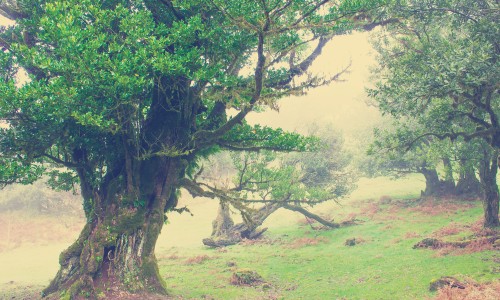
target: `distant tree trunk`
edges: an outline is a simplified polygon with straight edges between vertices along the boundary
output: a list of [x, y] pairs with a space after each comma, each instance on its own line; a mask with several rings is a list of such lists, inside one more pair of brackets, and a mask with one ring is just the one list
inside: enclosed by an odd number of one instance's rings
[[482, 193], [481, 184], [479, 180], [477, 179], [474, 167], [470, 161], [465, 160], [461, 159], [460, 162], [460, 167], [459, 178], [455, 190], [455, 194], [462, 196], [469, 197], [480, 197]]
[[441, 182], [439, 178], [438, 174], [435, 168], [429, 169], [425, 167], [421, 167], [423, 168], [420, 168], [420, 172], [424, 175], [426, 182], [425, 191], [423, 191], [422, 195], [425, 196], [435, 196], [440, 194], [441, 190]]
[[229, 205], [226, 203], [222, 203], [222, 201], [219, 205], [217, 218], [214, 220], [212, 224], [213, 228], [211, 236], [223, 236], [227, 234], [233, 226], [234, 225], [234, 221], [232, 219], [230, 215]]
[[445, 177], [441, 184], [441, 188], [443, 191], [443, 193], [450, 194], [452, 194], [455, 188], [455, 181], [453, 175], [453, 167], [449, 158], [444, 156], [443, 160], [443, 164], [445, 173]]
[[440, 180], [436, 168], [428, 168], [424, 166], [419, 168], [419, 172], [425, 176], [426, 184], [425, 191], [422, 191], [422, 195], [427, 197], [432, 196], [440, 196], [453, 194], [454, 189], [455, 185], [453, 178], [448, 176], [444, 180]]
[[480, 179], [484, 194], [483, 198], [484, 220], [484, 227], [495, 227], [500, 226], [499, 213], [499, 195], [498, 186], [496, 181], [497, 169], [497, 157], [498, 151], [494, 151], [494, 153], [489, 149], [485, 148], [483, 152], [484, 155], [480, 165]]

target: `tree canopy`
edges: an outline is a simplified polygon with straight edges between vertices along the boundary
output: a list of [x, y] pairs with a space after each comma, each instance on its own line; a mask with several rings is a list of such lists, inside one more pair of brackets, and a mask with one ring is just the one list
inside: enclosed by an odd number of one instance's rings
[[493, 147], [500, 148], [500, 141], [498, 117], [500, 112], [500, 105], [498, 89], [499, 71], [498, 55], [500, 50], [497, 38], [500, 32], [497, 22], [499, 16], [498, 5], [495, 1], [464, 1], [448, 0], [444, 1], [403, 1], [392, 8], [400, 21], [387, 26], [390, 33], [378, 41], [381, 68], [378, 73], [382, 78], [370, 92], [383, 112], [398, 117], [417, 117], [419, 122], [427, 129], [423, 136], [434, 136], [442, 139], [449, 138], [453, 140], [461, 137], [467, 140], [478, 137], [486, 139]]

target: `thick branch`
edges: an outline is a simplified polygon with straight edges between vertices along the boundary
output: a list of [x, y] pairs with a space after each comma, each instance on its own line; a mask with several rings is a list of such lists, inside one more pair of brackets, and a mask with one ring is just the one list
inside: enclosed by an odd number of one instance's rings
[[396, 18], [390, 18], [390, 19], [379, 21], [373, 22], [362, 26], [363, 30], [367, 31], [371, 31], [372, 30], [379, 26], [385, 26], [393, 23], [397, 23], [401, 21], [400, 20]]
[[464, 138], [465, 141], [468, 141], [474, 138], [482, 137], [483, 138], [487, 138], [492, 136], [500, 132], [500, 128], [493, 127], [488, 129], [483, 130], [479, 130], [472, 133], [463, 132], [459, 132], [453, 133], [453, 132], [438, 134], [440, 133], [431, 133], [433, 132], [423, 134], [415, 138], [408, 144], [407, 149], [411, 149], [414, 143], [425, 137], [433, 136], [441, 140], [448, 139], [454, 140], [460, 137]]
[[221, 142], [217, 142], [217, 145], [223, 148], [233, 151], [238, 151], [255, 152], [259, 152], [263, 150], [268, 150], [278, 152], [285, 152], [287, 153], [295, 151], [300, 152], [303, 152], [299, 150], [295, 150], [287, 148], [268, 146], [243, 146], [237, 145]]
[[56, 163], [64, 166], [70, 168], [76, 168], [83, 167], [79, 165], [74, 163], [62, 160], [56, 157], [46, 153], [44, 153], [43, 156], [51, 160]]
[[277, 87], [284, 86], [290, 83], [293, 79], [293, 78], [301, 75], [305, 73], [309, 68], [317, 57], [321, 54], [323, 49], [327, 43], [331, 40], [333, 36], [323, 36], [319, 38], [318, 44], [310, 55], [306, 58], [299, 64], [289, 70], [289, 74], [287, 78], [279, 82], [273, 87]]
[[[258, 59], [255, 72], [254, 74], [255, 88], [253, 95], [249, 103], [234, 117], [217, 129], [213, 131], [201, 130], [194, 134], [194, 139], [197, 147], [202, 146], [212, 143], [217, 139], [221, 137], [228, 132], [235, 126], [241, 123], [246, 116], [253, 108], [259, 99], [262, 91], [265, 63], [266, 59], [264, 53], [264, 33], [259, 33], [257, 51]], [[264, 31], [267, 31], [268, 24], [264, 26]]]
[[22, 10], [18, 5], [17, 1], [9, 0], [1, 0], [0, 3], [0, 15], [1, 15], [9, 19], [14, 20], [20, 19], [28, 17], [28, 15], [24, 12]]
[[[190, 193], [192, 197], [204, 197], [213, 199], [217, 198], [221, 200], [226, 201], [233, 204], [236, 203], [276, 203], [286, 205], [290, 203], [319, 204], [325, 202], [325, 199], [321, 200], [296, 200], [289, 199], [285, 200], [269, 199], [246, 199], [228, 196], [226, 191], [213, 187], [203, 183], [196, 182], [186, 178], [184, 178], [179, 181], [180, 186], [186, 189]], [[209, 189], [209, 191], [203, 189], [202, 186], [203, 186]]]
[[281, 206], [288, 210], [298, 212], [309, 218], [316, 220], [316, 221], [325, 226], [333, 228], [337, 228], [341, 226], [339, 224], [330, 222], [326, 220], [315, 214], [314, 214], [299, 206], [285, 204]]

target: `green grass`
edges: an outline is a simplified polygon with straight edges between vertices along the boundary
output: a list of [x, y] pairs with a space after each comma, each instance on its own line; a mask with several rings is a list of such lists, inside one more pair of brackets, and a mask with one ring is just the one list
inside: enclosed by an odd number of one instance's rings
[[[437, 256], [435, 250], [413, 249], [413, 245], [435, 231], [452, 223], [471, 224], [478, 221], [482, 214], [480, 203], [461, 203], [465, 206], [457, 210], [444, 212], [438, 215], [430, 215], [412, 209], [417, 204], [413, 200], [417, 194], [410, 191], [418, 184], [410, 180], [408, 185], [401, 184], [391, 192], [373, 190], [364, 194], [376, 197], [356, 198], [347, 199], [341, 208], [330, 207], [332, 216], [340, 215], [345, 216], [354, 214], [363, 221], [360, 225], [325, 231], [314, 231], [307, 225], [292, 224], [271, 228], [265, 237], [273, 243], [261, 243], [228, 247], [220, 251], [201, 247], [171, 248], [160, 253], [160, 272], [165, 278], [171, 293], [190, 299], [282, 299], [423, 299], [432, 295], [428, 290], [431, 281], [442, 276], [470, 277], [478, 281], [490, 281], [499, 278], [495, 272], [494, 251], [487, 251], [464, 255]], [[270, 284], [263, 287], [237, 287], [229, 283], [232, 272], [240, 268], [246, 268], [257, 271]], [[361, 214], [366, 207], [377, 202], [380, 195], [389, 195], [395, 200], [390, 204], [380, 205], [378, 212], [367, 217]], [[318, 240], [318, 244], [295, 248], [291, 246], [296, 239], [305, 237]], [[198, 264], [186, 264], [187, 259], [207, 254], [208, 259]], [[351, 237], [366, 241], [353, 247], [345, 246], [343, 242]], [[366, 187], [373, 183], [378, 189], [382, 184], [395, 185], [393, 181], [377, 179], [375, 183], [366, 181]]]

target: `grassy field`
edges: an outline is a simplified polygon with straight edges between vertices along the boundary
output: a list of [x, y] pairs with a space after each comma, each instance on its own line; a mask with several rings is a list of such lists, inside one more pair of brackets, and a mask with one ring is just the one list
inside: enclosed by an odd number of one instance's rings
[[[279, 211], [268, 219], [264, 225], [270, 228], [263, 239], [221, 249], [208, 249], [201, 244], [201, 239], [209, 235], [217, 207], [214, 201], [183, 198], [195, 215], [171, 215], [169, 224], [164, 228], [157, 247], [160, 270], [172, 295], [182, 299], [427, 299], [435, 296], [429, 289], [430, 282], [442, 276], [453, 276], [463, 281], [488, 282], [500, 279], [500, 254], [489, 245], [478, 244], [462, 249], [447, 247], [437, 250], [413, 249], [413, 245], [424, 238], [433, 237], [448, 241], [456, 241], [484, 233], [480, 226], [482, 211], [480, 202], [443, 199], [422, 201], [417, 199], [424, 183], [416, 176], [392, 182], [385, 178], [361, 179], [358, 188], [349, 198], [340, 200], [340, 204], [330, 203], [316, 207], [314, 211], [337, 221], [356, 219], [358, 225], [331, 230], [320, 230], [318, 224], [308, 224], [302, 216], [286, 211]], [[64, 248], [78, 232], [74, 228], [78, 221], [73, 219], [62, 239], [35, 240], [36, 248], [24, 241], [13, 248], [0, 252], [0, 293], [0, 299], [10, 299], [14, 296], [34, 297], [39, 290], [56, 273], [58, 252]], [[262, 276], [262, 281], [256, 286], [239, 286], [231, 284], [233, 273], [239, 270], [252, 270]], [[347, 239], [356, 239], [356, 246], [345, 246]], [[45, 219], [43, 223], [53, 226], [55, 221]], [[12, 228], [9, 239], [13, 242], [13, 232]], [[38, 218], [31, 218], [27, 223], [34, 222]], [[492, 291], [494, 299], [500, 295]], [[9, 214], [1, 213], [2, 218]]]

